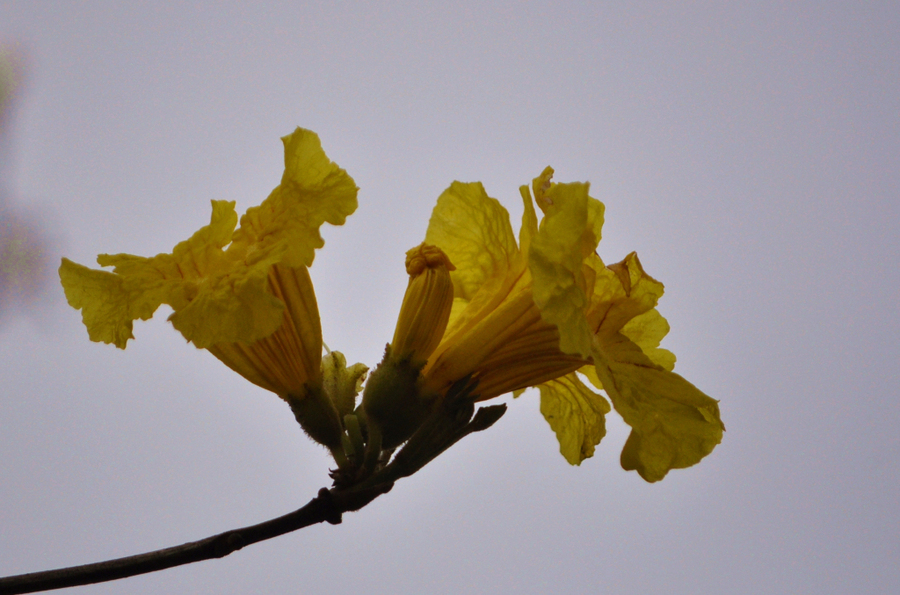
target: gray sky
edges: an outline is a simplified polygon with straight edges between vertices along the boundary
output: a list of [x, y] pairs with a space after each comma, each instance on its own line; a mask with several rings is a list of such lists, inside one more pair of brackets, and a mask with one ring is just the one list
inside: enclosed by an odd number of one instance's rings
[[[404, 251], [422, 241], [434, 199], [452, 180], [479, 181], [510, 210], [518, 227], [518, 187], [552, 164], [558, 181], [588, 181], [608, 211], [599, 253], [609, 263], [636, 249], [647, 271], [667, 285], [660, 309], [673, 328], [664, 345], [679, 355], [676, 370], [718, 400], [727, 429], [723, 443], [700, 465], [650, 485], [617, 465], [627, 429], [613, 414], [597, 455], [574, 469], [565, 462], [531, 392], [521, 398], [491, 431], [473, 436], [340, 526], [320, 526], [259, 544], [220, 560], [78, 590], [85, 593], [656, 593], [888, 593], [900, 586], [900, 415], [897, 404], [900, 183], [900, 11], [896, 3], [558, 3], [462, 3], [441, 10], [416, 3], [269, 3], [263, 8], [221, 3], [0, 2], [0, 40], [25, 52], [26, 79], [0, 152], [4, 208], [39, 214], [53, 263], [62, 255], [89, 265], [100, 252], [166, 253], [209, 219], [209, 199], [237, 200], [239, 212], [263, 199], [281, 178], [281, 137], [298, 125], [317, 131], [329, 156], [349, 171], [360, 187], [359, 209], [342, 228], [328, 229], [312, 270], [328, 346], [373, 366], [391, 337], [405, 284]], [[0, 575], [114, 558], [181, 543], [283, 514], [307, 502], [327, 481], [328, 457], [302, 435], [286, 405], [186, 343], [159, 312], [153, 321], [137, 324], [128, 350], [93, 344], [53, 278], [43, 299], [0, 320]]]

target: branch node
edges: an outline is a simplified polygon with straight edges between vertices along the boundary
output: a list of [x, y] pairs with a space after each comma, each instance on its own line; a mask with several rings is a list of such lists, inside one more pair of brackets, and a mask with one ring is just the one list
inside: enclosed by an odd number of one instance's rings
[[246, 545], [243, 537], [239, 531], [232, 531], [220, 536], [216, 541], [214, 547], [214, 556], [217, 558], [221, 558], [241, 549]]
[[330, 490], [326, 488], [321, 488], [318, 493], [317, 498], [321, 503], [324, 508], [323, 519], [330, 524], [335, 525], [342, 523], [342, 512], [337, 503]]

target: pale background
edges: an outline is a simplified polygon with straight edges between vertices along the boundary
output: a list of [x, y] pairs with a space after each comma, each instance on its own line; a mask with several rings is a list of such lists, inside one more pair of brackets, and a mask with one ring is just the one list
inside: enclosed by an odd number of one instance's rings
[[78, 313], [66, 306], [53, 272], [62, 254], [89, 265], [100, 251], [158, 254], [209, 221], [209, 199], [237, 200], [239, 211], [262, 200], [280, 179], [281, 137], [298, 125], [317, 131], [329, 156], [349, 171], [360, 187], [359, 208], [344, 227], [330, 229], [312, 270], [328, 345], [373, 366], [390, 338], [405, 284], [403, 251], [421, 242], [435, 197], [453, 180], [480, 181], [519, 218], [518, 188], [551, 163], [560, 181], [588, 180], [608, 211], [600, 255], [610, 263], [637, 249], [648, 272], [667, 284], [661, 310], [673, 327], [664, 345], [679, 355], [678, 371], [721, 402], [725, 440], [702, 464], [651, 486], [617, 465], [626, 430], [614, 415], [597, 455], [576, 469], [566, 463], [530, 392], [492, 429], [467, 440], [340, 526], [319, 526], [247, 548], [227, 558], [78, 590], [82, 593], [808, 593], [892, 593], [900, 589], [900, 410], [897, 405], [900, 178], [900, 8], [896, 2], [612, 3], [432, 3], [292, 2], [268, 4], [2, 1], [0, 39], [24, 56], [25, 80], [2, 140], [2, 200], [5, 211], [39, 215], [50, 271], [43, 298], [5, 308], [0, 325], [0, 575], [78, 564], [174, 545], [283, 514], [303, 504], [327, 483], [328, 458], [302, 435], [285, 405], [185, 342], [159, 311], [125, 351], [89, 342]]

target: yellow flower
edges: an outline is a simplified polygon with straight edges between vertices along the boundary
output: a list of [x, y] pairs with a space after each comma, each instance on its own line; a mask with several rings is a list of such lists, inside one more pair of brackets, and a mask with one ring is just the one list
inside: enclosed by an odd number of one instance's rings
[[[484, 400], [538, 386], [541, 393], [541, 410], [559, 439], [561, 452], [572, 465], [590, 456], [604, 435], [609, 402], [582, 383], [579, 374], [604, 391], [632, 431], [622, 452], [621, 464], [651, 482], [661, 479], [671, 469], [694, 465], [720, 442], [723, 430], [716, 402], [672, 371], [675, 357], [658, 346], [669, 326], [655, 308], [664, 288], [644, 271], [635, 253], [608, 268], [596, 254], [605, 208], [588, 194], [588, 183], [553, 184], [549, 167], [528, 187], [520, 188], [525, 211], [517, 243], [506, 210], [478, 184], [453, 183], [438, 199], [423, 244], [407, 253], [409, 280], [392, 342], [366, 385], [360, 413], [355, 402], [368, 368], [359, 364], [348, 367], [342, 354], [331, 351], [324, 357], [319, 315], [308, 269], [323, 241], [318, 230], [325, 221], [338, 226], [355, 210], [357, 189], [348, 174], [327, 158], [315, 133], [300, 129], [284, 138], [285, 171], [280, 184], [260, 206], [249, 208], [239, 225], [233, 202], [213, 201], [211, 222], [170, 252], [149, 258], [123, 254], [98, 256], [98, 263], [113, 271], [93, 270], [63, 258], [59, 273], [69, 304], [80, 310], [91, 339], [125, 347], [132, 334], [133, 320], [148, 320], [162, 303], [172, 307], [171, 323], [194, 346], [206, 349], [241, 376], [287, 400], [306, 433], [330, 449], [348, 478], [372, 472], [387, 451], [409, 439], [450, 391]], [[539, 223], [535, 203], [544, 215]]]
[[622, 454], [623, 468], [636, 470], [648, 481], [660, 480], [670, 469], [693, 465], [712, 450], [723, 434], [717, 403], [672, 371], [675, 356], [657, 346], [669, 327], [655, 309], [663, 286], [644, 273], [635, 254], [608, 268], [595, 253], [603, 221], [604, 205], [588, 195], [588, 184], [551, 184], [552, 169], [548, 168], [533, 183], [534, 200], [545, 215], [539, 224], [528, 187], [520, 188], [525, 207], [518, 245], [515, 240], [506, 210], [477, 183], [454, 183], [439, 197], [426, 234], [426, 242], [442, 249], [457, 267], [451, 275], [455, 298], [447, 330], [422, 372], [418, 384], [423, 395], [441, 395], [457, 381], [470, 375], [477, 383], [479, 401], [536, 386], [541, 390], [541, 409], [559, 439], [562, 453], [573, 465], [590, 456], [605, 433], [604, 415], [611, 410], [607, 401], [586, 387], [574, 372], [579, 371], [610, 396], [614, 406], [633, 430]]
[[[112, 343], [123, 350], [132, 335], [133, 320], [148, 320], [162, 303], [174, 309], [169, 321], [196, 347], [206, 349], [246, 379], [285, 398], [310, 436], [333, 449], [340, 448], [342, 412], [323, 387], [321, 327], [315, 297], [307, 268], [312, 265], [315, 249], [324, 246], [318, 229], [325, 222], [340, 226], [357, 207], [357, 189], [351, 177], [326, 157], [316, 134], [300, 128], [284, 138], [285, 170], [280, 184], [259, 206], [248, 209], [238, 228], [234, 202], [212, 201], [211, 223], [176, 245], [171, 253], [148, 258], [123, 254], [98, 256], [99, 265], [113, 267], [112, 272], [90, 269], [63, 258], [59, 273], [69, 304], [81, 312], [91, 340]], [[354, 387], [365, 372], [364, 367], [339, 365], [343, 373], [331, 369], [344, 358], [331, 356], [325, 359], [331, 375], [346, 377], [327, 386]]]
[[[508, 213], [495, 199], [488, 197], [480, 183], [454, 183], [439, 197], [426, 234], [426, 242], [442, 249], [457, 267], [451, 275], [454, 284], [455, 298], [447, 330], [422, 373], [423, 392], [440, 394], [461, 378], [470, 375], [477, 380], [479, 399], [486, 400], [518, 389], [534, 386], [573, 371], [587, 363], [585, 357], [562, 353], [559, 344], [560, 337], [555, 325], [543, 319], [532, 294], [532, 277], [528, 261], [529, 247], [537, 231], [537, 220], [531, 198], [527, 197], [518, 246], [509, 221]], [[602, 223], [602, 205], [598, 202], [592, 215], [598, 226]]]

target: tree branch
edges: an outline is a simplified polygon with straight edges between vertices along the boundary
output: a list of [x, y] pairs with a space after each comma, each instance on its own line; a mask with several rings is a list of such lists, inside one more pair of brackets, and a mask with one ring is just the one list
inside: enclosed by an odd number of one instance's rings
[[474, 404], [469, 394], [474, 386], [466, 378], [453, 389], [454, 397], [440, 405], [390, 462], [371, 475], [343, 488], [321, 489], [316, 497], [300, 509], [280, 517], [254, 525], [229, 531], [197, 541], [138, 555], [85, 565], [0, 578], [0, 595], [11, 595], [37, 592], [104, 582], [157, 571], [195, 562], [226, 556], [246, 546], [323, 522], [340, 524], [343, 513], [361, 509], [379, 496], [391, 490], [395, 481], [413, 474], [448, 448], [469, 434], [487, 429], [505, 413], [506, 405], [483, 406], [475, 413]]
[[362, 508], [380, 495], [390, 490], [393, 484], [381, 484], [365, 490], [334, 491], [322, 488], [316, 497], [300, 509], [277, 518], [254, 525], [229, 531], [197, 541], [138, 555], [85, 565], [0, 578], [0, 595], [8, 595], [37, 592], [109, 581], [147, 573], [205, 560], [224, 557], [246, 546], [323, 522], [338, 524], [342, 521], [342, 513]]

